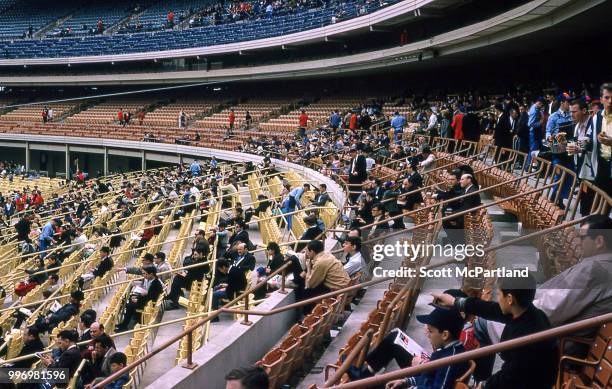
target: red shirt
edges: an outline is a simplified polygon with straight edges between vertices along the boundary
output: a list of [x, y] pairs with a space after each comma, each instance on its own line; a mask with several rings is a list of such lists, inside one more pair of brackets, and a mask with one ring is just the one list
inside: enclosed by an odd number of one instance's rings
[[306, 113], [299, 115], [299, 126], [302, 127], [307, 127], [307, 125], [308, 119], [309, 119], [307, 114]]
[[462, 122], [464, 114], [463, 113], [459, 113], [454, 116], [451, 126], [453, 128], [454, 132], [454, 139], [459, 140], [465, 139], [462, 130]]
[[357, 115], [353, 113], [350, 119], [349, 126], [350, 129], [353, 130], [357, 129]]
[[121, 111], [119, 111], [117, 115], [119, 120], [121, 120], [119, 121], [123, 120], [123, 112]]
[[229, 117], [229, 123], [232, 124], [235, 122], [235, 114], [234, 112], [230, 112]]
[[154, 228], [150, 227], [152, 228], [148, 228], [144, 229], [141, 239], [145, 240], [149, 240], [155, 235], [154, 230]]
[[20, 196], [16, 201], [16, 207], [17, 211], [22, 211], [25, 207], [26, 201], [24, 196]]
[[173, 21], [174, 17], [174, 13], [171, 11], [170, 11], [167, 16], [167, 20], [171, 22]]

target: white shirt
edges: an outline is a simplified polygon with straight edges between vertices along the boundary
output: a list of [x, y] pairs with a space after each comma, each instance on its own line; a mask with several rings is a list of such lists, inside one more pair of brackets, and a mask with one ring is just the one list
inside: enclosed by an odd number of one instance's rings
[[428, 126], [427, 128], [428, 130], [434, 128], [437, 124], [437, 117], [436, 115], [432, 113], [429, 118]]
[[429, 154], [429, 156], [419, 164], [424, 170], [424, 172], [428, 172], [428, 171], [432, 170], [435, 165], [435, 158], [433, 154]]
[[353, 255], [349, 257], [349, 258], [344, 266], [345, 271], [348, 273], [349, 277], [351, 277], [356, 273], [362, 269], [362, 260], [363, 262], [362, 256], [360, 252], [358, 252]]
[[366, 160], [366, 169], [368, 172], [372, 170], [376, 163], [374, 159], [370, 157], [367, 157]]

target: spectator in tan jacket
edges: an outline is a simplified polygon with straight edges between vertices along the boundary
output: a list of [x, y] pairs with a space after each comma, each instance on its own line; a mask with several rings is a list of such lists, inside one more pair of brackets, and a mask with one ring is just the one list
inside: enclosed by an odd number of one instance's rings
[[[309, 242], [306, 248], [306, 271], [302, 273], [302, 277], [305, 278], [305, 288], [297, 300], [304, 300], [319, 296], [329, 292], [347, 287], [349, 285], [350, 279], [341, 262], [331, 254], [324, 251], [324, 243], [318, 240], [314, 240]], [[304, 306], [304, 314], [308, 314], [315, 304]]]

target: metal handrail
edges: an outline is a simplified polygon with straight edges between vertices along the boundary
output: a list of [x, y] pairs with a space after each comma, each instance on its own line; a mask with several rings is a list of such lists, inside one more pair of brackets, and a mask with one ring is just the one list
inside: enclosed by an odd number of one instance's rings
[[335, 386], [333, 388], [349, 389], [366, 388], [377, 385], [380, 385], [390, 381], [416, 375], [441, 368], [450, 365], [465, 362], [508, 350], [551, 339], [557, 338], [612, 322], [612, 313], [609, 313], [591, 318], [568, 324], [506, 341], [457, 354], [453, 356], [442, 358], [416, 366], [397, 370], [361, 380]]

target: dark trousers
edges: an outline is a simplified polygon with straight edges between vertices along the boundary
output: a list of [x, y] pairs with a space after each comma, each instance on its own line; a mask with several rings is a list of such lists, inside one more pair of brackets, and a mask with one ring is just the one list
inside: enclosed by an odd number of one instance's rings
[[137, 313], [136, 310], [144, 308], [143, 300], [137, 297], [133, 300], [131, 296], [126, 306], [126, 311], [122, 323], [121, 321], [120, 327], [127, 328], [135, 314]]
[[461, 244], [465, 243], [464, 220], [464, 216], [459, 216], [455, 218], [443, 221], [443, 227], [447, 235], [448, 239], [451, 244]]
[[396, 337], [399, 331], [397, 328], [388, 333], [377, 347], [369, 352], [366, 358], [366, 361], [371, 368], [376, 372], [387, 366], [391, 360], [395, 359], [396, 362], [401, 369], [411, 366], [413, 356], [402, 347], [394, 343]]
[[[302, 301], [325, 294], [330, 292], [331, 290], [322, 284], [314, 288], [307, 288], [300, 292], [297, 298], [298, 301]], [[308, 315], [315, 307], [316, 303], [312, 303], [307, 305], [303, 307], [303, 311], [304, 315]]]
[[189, 289], [191, 286], [183, 275], [177, 274], [174, 278], [172, 282], [170, 292], [166, 297], [176, 303], [178, 299], [182, 294], [182, 288]]

